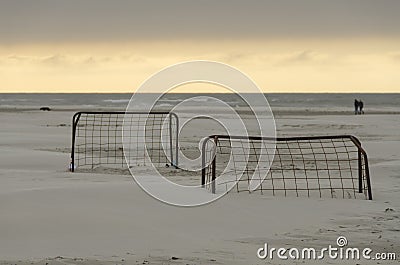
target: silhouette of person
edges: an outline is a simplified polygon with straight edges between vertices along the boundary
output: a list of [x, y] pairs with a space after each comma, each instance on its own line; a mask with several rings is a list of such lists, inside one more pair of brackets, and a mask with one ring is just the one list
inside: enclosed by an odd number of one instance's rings
[[356, 98], [354, 101], [355, 114], [356, 116], [359, 112], [359, 108], [360, 104], [358, 103], [360, 103]]
[[359, 112], [360, 114], [364, 114], [363, 108], [364, 106], [363, 100], [362, 102], [360, 99], [359, 104]]

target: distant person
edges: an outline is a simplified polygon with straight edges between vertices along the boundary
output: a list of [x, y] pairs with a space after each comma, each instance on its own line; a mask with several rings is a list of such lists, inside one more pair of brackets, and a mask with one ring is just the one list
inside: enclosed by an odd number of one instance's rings
[[356, 98], [354, 101], [355, 114], [356, 116], [359, 112], [359, 109], [360, 103]]
[[359, 103], [359, 114], [364, 114], [364, 113], [363, 109], [364, 105], [363, 101], [360, 100]]

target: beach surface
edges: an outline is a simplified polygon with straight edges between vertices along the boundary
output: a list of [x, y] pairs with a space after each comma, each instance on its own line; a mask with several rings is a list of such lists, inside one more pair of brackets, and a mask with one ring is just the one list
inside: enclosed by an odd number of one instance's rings
[[[353, 134], [360, 139], [369, 157], [373, 197], [372, 201], [357, 199], [324, 199], [274, 197], [257, 194], [231, 193], [215, 202], [204, 206], [191, 208], [174, 207], [160, 202], [146, 194], [134, 181], [130, 175], [83, 172], [75, 173], [69, 172], [71, 137], [71, 121], [75, 108], [46, 112], [22, 108], [8, 108], [0, 112], [0, 147], [0, 264], [235, 264], [286, 264], [290, 262], [277, 259], [259, 260], [256, 251], [266, 243], [277, 248], [306, 247], [320, 248], [336, 244], [337, 236], [346, 236], [351, 247], [372, 248], [374, 252], [396, 252], [399, 260], [400, 245], [400, 115], [384, 113], [353, 115], [349, 112], [327, 115], [318, 112], [300, 111], [294, 113], [276, 112], [277, 136]], [[321, 260], [315, 264], [356, 264], [350, 260]], [[361, 264], [398, 264], [398, 261], [365, 261]]]

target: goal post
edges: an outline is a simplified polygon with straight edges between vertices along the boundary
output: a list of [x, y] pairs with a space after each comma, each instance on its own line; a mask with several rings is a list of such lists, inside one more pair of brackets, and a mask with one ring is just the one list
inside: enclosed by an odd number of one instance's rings
[[[360, 142], [355, 136], [348, 135], [297, 137], [271, 137], [214, 135], [205, 139], [202, 146], [202, 174], [201, 185], [214, 193], [224, 191], [250, 192], [257, 191], [272, 195], [316, 197], [349, 198], [363, 198], [372, 200], [372, 194], [367, 154]], [[252, 182], [257, 184], [255, 188], [249, 188]], [[274, 146], [276, 150], [267, 150], [270, 146]]]
[[[74, 113], [72, 121], [72, 141], [70, 171], [74, 171], [78, 168], [82, 168], [93, 169], [99, 166], [115, 168], [127, 168], [127, 164], [124, 156], [128, 154], [129, 165], [132, 166], [146, 164], [146, 155], [154, 165], [162, 167], [169, 166], [178, 167], [178, 135], [179, 121], [178, 117], [175, 113], [158, 111], [146, 112], [88, 111]], [[124, 142], [130, 147], [129, 152], [124, 152]], [[123, 132], [124, 122], [129, 124], [125, 126], [129, 129]]]

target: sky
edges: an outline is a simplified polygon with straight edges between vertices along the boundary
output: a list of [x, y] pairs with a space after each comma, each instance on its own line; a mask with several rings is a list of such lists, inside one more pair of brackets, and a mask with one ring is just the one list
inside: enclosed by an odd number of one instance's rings
[[[126, 0], [0, 0], [0, 92], [6, 93], [11, 92], [134, 92], [149, 76], [166, 67], [180, 62], [194, 60], [211, 60], [228, 64], [242, 71], [254, 80], [264, 92], [369, 92], [373, 93], [388, 92], [400, 93], [400, 2], [395, 0], [283, 0], [277, 1], [195, 0], [142, 1]], [[209, 88], [205, 85], [182, 92], [214, 91], [215, 87]]]

